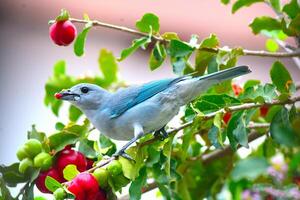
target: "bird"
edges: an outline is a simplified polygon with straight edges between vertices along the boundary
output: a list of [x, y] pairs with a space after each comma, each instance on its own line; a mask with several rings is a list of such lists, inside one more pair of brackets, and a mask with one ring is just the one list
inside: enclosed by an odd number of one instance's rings
[[186, 105], [194, 100], [212, 86], [226, 80], [252, 72], [248, 66], [238, 66], [201, 76], [186, 75], [172, 78], [157, 80], [143, 84], [120, 89], [115, 92], [109, 92], [97, 85], [86, 83], [80, 83], [68, 89], [65, 89], [55, 94], [56, 99], [67, 101], [82, 111], [94, 127], [100, 131], [100, 133], [112, 139], [116, 140], [129, 141], [113, 156], [121, 156], [128, 159], [133, 159], [124, 151], [131, 145], [145, 135], [151, 133], [162, 136], [163, 138], [168, 137], [165, 127], [179, 111], [182, 106]]

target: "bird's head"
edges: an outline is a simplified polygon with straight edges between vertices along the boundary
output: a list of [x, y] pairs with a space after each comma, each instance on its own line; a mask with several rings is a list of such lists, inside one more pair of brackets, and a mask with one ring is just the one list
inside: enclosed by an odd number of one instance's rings
[[101, 104], [102, 99], [103, 100], [104, 96], [108, 94], [109, 93], [97, 85], [85, 83], [81, 83], [74, 86], [69, 89], [62, 90], [61, 92], [55, 94], [55, 98], [59, 99], [60, 100], [64, 100], [69, 102], [75, 106], [82, 110], [89, 109], [98, 109]]

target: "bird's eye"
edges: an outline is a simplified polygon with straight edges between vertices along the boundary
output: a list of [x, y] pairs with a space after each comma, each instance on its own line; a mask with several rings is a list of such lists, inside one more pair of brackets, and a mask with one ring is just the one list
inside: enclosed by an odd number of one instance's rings
[[82, 93], [88, 93], [89, 90], [88, 87], [82, 87], [81, 90]]

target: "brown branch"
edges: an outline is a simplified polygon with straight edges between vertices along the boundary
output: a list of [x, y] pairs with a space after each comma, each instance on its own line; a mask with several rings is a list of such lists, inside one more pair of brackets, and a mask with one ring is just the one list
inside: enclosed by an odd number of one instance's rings
[[[93, 23], [93, 26], [98, 26], [120, 31], [132, 34], [138, 36], [148, 36], [148, 34], [146, 33], [141, 32], [137, 30], [128, 28], [129, 27], [120, 26], [102, 22], [97, 20], [92, 20], [92, 21], [80, 19], [70, 18], [69, 20], [73, 22], [78, 23], [85, 24], [91, 22]], [[300, 56], [300, 49], [290, 52], [276, 52], [260, 51], [250, 50], [244, 49], [243, 52], [245, 56], [250, 56], [271, 57], [282, 57], [280, 58], [287, 57], [296, 57]], [[200, 48], [202, 47], [196, 49], [209, 52], [217, 53], [222, 50], [223, 51], [229, 52], [233, 49], [225, 48]], [[170, 41], [157, 35], [152, 35], [152, 39], [160, 42], [167, 43]], [[51, 23], [55, 22], [54, 21], [53, 19], [50, 23]]]

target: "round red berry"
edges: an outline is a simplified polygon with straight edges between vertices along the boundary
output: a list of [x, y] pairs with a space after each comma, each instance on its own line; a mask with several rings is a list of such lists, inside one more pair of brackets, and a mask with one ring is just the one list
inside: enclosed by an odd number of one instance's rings
[[55, 44], [62, 46], [66, 46], [70, 44], [74, 39], [76, 36], [77, 32], [76, 28], [73, 23], [67, 20], [68, 21], [58, 21], [51, 25], [49, 29], [49, 31], [50, 37]]
[[73, 150], [69, 148], [66, 148], [60, 152], [59, 153], [57, 157], [56, 164], [56, 166], [60, 175], [63, 177], [63, 171], [66, 166], [72, 164], [76, 166], [78, 171], [82, 172], [86, 170], [87, 166], [87, 162], [85, 156], [81, 153], [77, 151]]
[[261, 106], [263, 107], [260, 107], [260, 115], [263, 117], [265, 117], [267, 114], [269, 110], [269, 107], [265, 105]]
[[100, 189], [97, 194], [95, 200], [106, 200], [106, 195], [105, 191], [104, 191]]
[[49, 170], [41, 172], [40, 173], [38, 177], [35, 182], [38, 189], [43, 193], [53, 193], [51, 192], [46, 188], [45, 183], [46, 177], [49, 176], [53, 178], [59, 182], [62, 183], [64, 181], [62, 177], [59, 175], [58, 171], [54, 168], [50, 168]]
[[87, 161], [87, 170], [92, 168], [94, 163], [94, 160], [86, 158], [88, 159], [86, 159]]
[[226, 112], [223, 117], [223, 120], [225, 124], [229, 124], [228, 123], [230, 119], [232, 114], [230, 112]]
[[232, 84], [232, 88], [234, 92], [234, 93], [237, 97], [241, 92], [242, 94], [243, 90], [240, 86], [236, 84]]
[[77, 200], [96, 200], [97, 194], [98, 196], [99, 188], [98, 183], [94, 176], [89, 173], [80, 173], [70, 182], [68, 186], [68, 190], [74, 194], [76, 198], [74, 199]]

